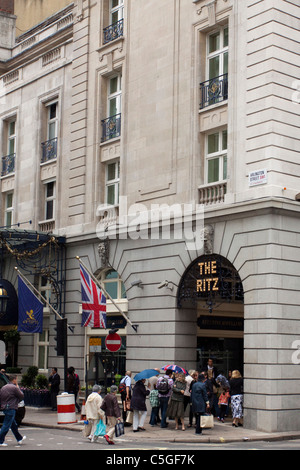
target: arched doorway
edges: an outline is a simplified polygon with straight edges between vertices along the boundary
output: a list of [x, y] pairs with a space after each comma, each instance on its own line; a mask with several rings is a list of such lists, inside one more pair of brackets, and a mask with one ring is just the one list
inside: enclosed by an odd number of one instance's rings
[[244, 305], [244, 295], [242, 283], [239, 274], [230, 261], [218, 254], [211, 254], [201, 256], [193, 261], [186, 270], [179, 285], [177, 299], [179, 309], [186, 308], [196, 310], [197, 316], [197, 367], [200, 371], [206, 364], [209, 358], [213, 359], [215, 367], [228, 375], [230, 370], [239, 369], [243, 374], [243, 361]]

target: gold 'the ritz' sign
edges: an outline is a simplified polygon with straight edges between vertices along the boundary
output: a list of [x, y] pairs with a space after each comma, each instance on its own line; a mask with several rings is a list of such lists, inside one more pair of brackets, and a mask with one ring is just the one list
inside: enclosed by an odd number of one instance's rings
[[197, 280], [197, 292], [204, 292], [217, 291], [219, 290], [218, 283], [219, 279], [217, 276], [217, 265], [216, 261], [208, 261], [206, 262], [202, 262], [198, 263], [200, 274], [203, 278]]

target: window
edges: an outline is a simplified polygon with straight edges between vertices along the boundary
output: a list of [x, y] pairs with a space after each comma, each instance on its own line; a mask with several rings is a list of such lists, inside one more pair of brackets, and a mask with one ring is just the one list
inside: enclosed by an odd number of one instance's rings
[[43, 332], [38, 335], [37, 346], [37, 366], [40, 371], [48, 371], [48, 362], [49, 340], [49, 331], [50, 330], [47, 329], [43, 330]]
[[13, 121], [8, 122], [8, 144], [7, 155], [12, 155], [16, 153], [16, 122], [15, 120], [11, 120]]
[[55, 181], [52, 181], [45, 184], [45, 220], [51, 220], [55, 218]]
[[124, 0], [110, 0], [110, 24], [116, 23], [117, 22], [122, 19], [123, 19], [124, 4]]
[[206, 144], [206, 167], [207, 183], [212, 183], [227, 180], [227, 130], [223, 130], [218, 132], [207, 135]]
[[111, 297], [115, 300], [121, 299], [125, 299], [126, 297], [126, 292], [124, 284], [122, 280], [117, 272], [113, 270], [110, 270], [103, 273], [102, 276], [104, 288]]
[[106, 166], [106, 203], [110, 205], [118, 205], [119, 201], [119, 193], [120, 171], [120, 162], [119, 161], [115, 162], [109, 163]]
[[13, 222], [13, 194], [12, 192], [5, 194], [5, 215], [4, 226], [8, 228], [9, 228], [12, 226]]
[[207, 66], [208, 74], [208, 79], [212, 79], [228, 73], [228, 26], [220, 30], [209, 35], [207, 39], [207, 52], [208, 68]]
[[47, 124], [47, 140], [51, 140], [56, 138], [57, 136], [58, 122], [58, 106], [57, 102], [55, 102], [48, 105], [47, 106], [48, 121]]
[[108, 97], [108, 115], [110, 116], [114, 116], [120, 113], [121, 113], [121, 76], [120, 74], [110, 79], [109, 78]]

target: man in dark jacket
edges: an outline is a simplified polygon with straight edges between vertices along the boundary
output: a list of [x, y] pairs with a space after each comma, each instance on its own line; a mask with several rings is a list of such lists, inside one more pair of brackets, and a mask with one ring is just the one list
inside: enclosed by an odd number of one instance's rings
[[53, 369], [52, 367], [52, 372], [49, 378], [50, 392], [51, 401], [52, 411], [56, 411], [57, 409], [57, 395], [59, 394], [60, 382], [60, 377], [58, 373], [57, 374], [57, 369], [55, 366]]
[[0, 446], [8, 446], [4, 441], [7, 433], [11, 429], [18, 443], [20, 445], [25, 438], [26, 440], [26, 436], [22, 437], [23, 436], [19, 433], [17, 424], [15, 420], [15, 415], [18, 408], [18, 403], [24, 399], [24, 396], [18, 385], [17, 380], [17, 376], [13, 375], [9, 375], [9, 381], [10, 383], [3, 386], [0, 391], [0, 398], [1, 408], [4, 414], [4, 419], [2, 427], [0, 433]]
[[209, 406], [209, 402], [207, 394], [206, 387], [204, 383], [205, 378], [204, 374], [199, 374], [198, 382], [194, 383], [192, 387], [191, 393], [192, 409], [196, 416], [196, 434], [202, 434], [201, 421], [201, 415], [204, 415], [205, 411]]
[[107, 420], [107, 428], [106, 435], [104, 436], [108, 444], [114, 444], [113, 439], [112, 441], [115, 431], [115, 426], [117, 421], [121, 420], [121, 413], [120, 409], [116, 395], [118, 387], [113, 384], [110, 389], [110, 393], [106, 395], [100, 408], [105, 412]]

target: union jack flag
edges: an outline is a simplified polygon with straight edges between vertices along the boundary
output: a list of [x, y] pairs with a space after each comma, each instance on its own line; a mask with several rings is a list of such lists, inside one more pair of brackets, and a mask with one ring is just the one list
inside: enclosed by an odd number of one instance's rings
[[94, 281], [84, 268], [80, 265], [81, 288], [82, 300], [82, 322], [81, 326], [88, 327], [102, 328], [106, 329], [106, 298], [101, 290]]

